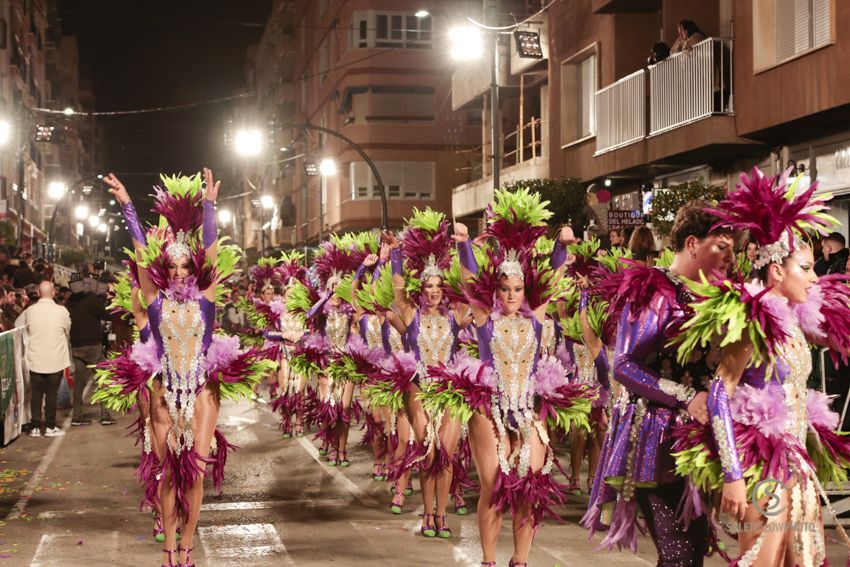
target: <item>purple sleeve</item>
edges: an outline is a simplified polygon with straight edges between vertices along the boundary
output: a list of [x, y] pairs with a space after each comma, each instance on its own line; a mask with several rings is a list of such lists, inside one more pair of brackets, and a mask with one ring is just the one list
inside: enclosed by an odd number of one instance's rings
[[458, 258], [461, 266], [473, 274], [478, 274], [478, 268], [472, 247], [472, 243], [468, 240], [457, 243]]
[[585, 290], [581, 290], [580, 295], [579, 312], [585, 311], [587, 309], [589, 301], [589, 293]]
[[128, 202], [127, 204], [122, 205], [122, 211], [128, 226], [128, 230], [132, 239], [142, 244], [147, 244], [145, 232], [143, 230], [137, 214], [132, 202]]
[[372, 280], [371, 278], [372, 283], [373, 283], [379, 279], [381, 269], [385, 263], [385, 261], [381, 260], [379, 260], [377, 264], [375, 266], [372, 275]]
[[320, 299], [314, 305], [307, 314], [308, 318], [316, 315], [324, 306], [332, 296], [332, 292], [326, 292], [324, 296]]
[[560, 240], [556, 241], [552, 252], [550, 258], [550, 262], [552, 269], [556, 270], [560, 268], [566, 261], [567, 257], [567, 248]]
[[363, 274], [366, 270], [367, 267], [365, 265], [361, 264], [357, 269], [354, 275], [354, 281], [359, 281]]
[[712, 431], [720, 459], [726, 483], [742, 479], [743, 474], [736, 444], [727, 391], [721, 378], [714, 378], [710, 386], [707, 402], [708, 413]]
[[403, 260], [401, 252], [398, 248], [393, 248], [390, 253], [390, 259], [392, 271], [392, 275], [398, 275], [403, 276]]
[[278, 331], [268, 331], [268, 330], [263, 333], [264, 338], [268, 340], [275, 341], [282, 341], [284, 340], [282, 332]]
[[203, 244], [204, 248], [209, 248], [216, 242], [217, 236], [217, 230], [215, 212], [215, 206], [213, 202], [205, 199], [203, 201], [203, 221], [202, 230]]
[[696, 393], [693, 389], [673, 381], [662, 378], [644, 363], [652, 353], [660, 351], [664, 347], [663, 324], [669, 316], [669, 308], [662, 308], [660, 313], [651, 308], [645, 309], [637, 320], [631, 320], [629, 304], [621, 314], [617, 336], [616, 357], [614, 364], [614, 376], [629, 392], [655, 403], [674, 408], [685, 408]]
[[596, 370], [597, 379], [604, 389], [609, 390], [610, 388], [610, 379], [609, 375], [610, 371], [610, 365], [606, 349], [603, 347], [594, 361], [594, 365]]

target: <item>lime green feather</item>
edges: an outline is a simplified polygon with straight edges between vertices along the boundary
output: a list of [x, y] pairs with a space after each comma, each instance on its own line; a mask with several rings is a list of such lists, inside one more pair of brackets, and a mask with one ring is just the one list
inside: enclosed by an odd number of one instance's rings
[[559, 408], [555, 410], [555, 418], [550, 417], [546, 419], [550, 430], [559, 428], [568, 433], [573, 427], [580, 428], [587, 432], [591, 431], [589, 418], [592, 407], [593, 398], [589, 397], [579, 397], [574, 400], [572, 405], [568, 408]]
[[276, 361], [264, 359], [257, 359], [249, 367], [246, 377], [241, 381], [233, 383], [223, 382], [219, 382], [220, 398], [232, 400], [247, 399], [252, 396], [257, 385], [261, 383], [265, 377], [277, 370], [278, 364]]
[[442, 213], [433, 210], [429, 207], [422, 211], [414, 207], [413, 214], [410, 218], [405, 220], [406, 225], [424, 230], [434, 234], [438, 231], [441, 224], [447, 217]]
[[524, 222], [532, 226], [542, 226], [552, 217], [553, 213], [547, 209], [548, 201], [541, 201], [541, 197], [537, 192], [532, 192], [525, 187], [516, 191], [512, 191], [505, 189], [496, 189], [493, 204], [492, 202], [493, 220], [500, 218], [513, 223], [515, 218], [517, 222]]
[[457, 420], [462, 424], [467, 423], [472, 417], [474, 412], [466, 402], [462, 392], [450, 388], [441, 391], [437, 391], [437, 387], [433, 385], [428, 385], [423, 388], [418, 397], [426, 411], [433, 415], [438, 414], [444, 411], [449, 411], [452, 418]]
[[622, 261], [624, 259], [632, 259], [632, 253], [629, 249], [620, 247], [613, 247], [605, 254], [596, 256], [596, 260], [610, 272], [615, 273], [621, 271], [624, 265]]
[[370, 407], [377, 408], [387, 408], [395, 412], [402, 411], [404, 407], [403, 397], [402, 393], [395, 389], [391, 382], [371, 382], [368, 384], [361, 386], [361, 392], [367, 397]]
[[665, 248], [658, 257], [655, 261], [655, 266], [661, 268], [668, 268], [672, 265], [675, 255], [675, 253], [670, 248]]
[[174, 175], [170, 176], [163, 174], [160, 175], [164, 188], [171, 194], [179, 197], [192, 196], [204, 193], [202, 185], [203, 180], [200, 172], [190, 176], [182, 176]]
[[301, 281], [296, 281], [291, 285], [286, 302], [287, 310], [291, 312], [305, 314], [312, 308], [313, 304], [311, 300], [311, 295], [309, 290]]

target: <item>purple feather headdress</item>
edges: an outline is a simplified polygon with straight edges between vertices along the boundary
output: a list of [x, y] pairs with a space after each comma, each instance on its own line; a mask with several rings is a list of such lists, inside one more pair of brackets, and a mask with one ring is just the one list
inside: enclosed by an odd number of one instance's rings
[[799, 178], [789, 186], [786, 184], [788, 171], [781, 176], [766, 177], [758, 168], [754, 168], [750, 176], [743, 174], [735, 191], [729, 193], [721, 203], [707, 211], [719, 217], [720, 221], [712, 228], [723, 227], [738, 231], [748, 230], [751, 238], [759, 244], [759, 252], [753, 267], [758, 269], [770, 263], [780, 262], [798, 248], [808, 233], [828, 234], [829, 229], [837, 225], [837, 221], [826, 213], [826, 198], [813, 196], [818, 182], [811, 184], [808, 189], [798, 194], [797, 185]]
[[410, 225], [401, 233], [399, 239], [407, 267], [417, 278], [422, 279], [433, 276], [444, 277], [444, 272], [450, 268], [452, 241], [449, 231], [450, 224], [448, 220], [443, 220], [435, 232], [422, 227]]
[[320, 244], [320, 255], [317, 256], [313, 264], [313, 272], [321, 283], [323, 287], [327, 288], [329, 283], [336, 277], [340, 277], [345, 274], [354, 272], [359, 267], [366, 255], [364, 252], [353, 250], [344, 250], [339, 247], [333, 242], [326, 241]]
[[173, 193], [162, 187], [154, 186], [154, 192], [155, 204], [152, 210], [165, 218], [170, 228], [175, 234], [182, 230], [186, 233], [193, 234], [201, 228], [203, 220], [203, 210], [202, 206], [203, 194], [198, 192], [181, 195]]

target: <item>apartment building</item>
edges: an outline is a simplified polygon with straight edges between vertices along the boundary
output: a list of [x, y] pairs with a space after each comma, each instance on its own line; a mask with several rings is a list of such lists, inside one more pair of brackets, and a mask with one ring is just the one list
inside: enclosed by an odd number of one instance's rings
[[[480, 139], [480, 112], [454, 112], [451, 99], [452, 67], [442, 40], [452, 22], [462, 15], [468, 2], [455, 0], [324, 0], [276, 2], [262, 41], [256, 52], [253, 74], [257, 90], [254, 123], [271, 130], [266, 161], [254, 166], [262, 187], [254, 183], [255, 191], [273, 194], [275, 206], [267, 216], [251, 206], [252, 226], [259, 230], [261, 213], [271, 233], [267, 236], [276, 246], [316, 244], [321, 234], [378, 228], [382, 225], [379, 183], [368, 164], [350, 144], [326, 132], [290, 128], [291, 124], [311, 124], [341, 134], [359, 146], [376, 167], [387, 197], [387, 226], [399, 227], [414, 207], [430, 207], [451, 213], [451, 189], [471, 179], [469, 155]], [[308, 175], [305, 165], [316, 164], [328, 157], [338, 166], [336, 176]], [[249, 247], [258, 238], [247, 238]]]
[[[850, 79], [840, 71], [850, 49], [850, 26], [850, 4], [831, 0], [578, 0], [554, 3], [544, 15], [527, 24], [548, 36], [545, 76], [539, 78], [543, 122], [542, 147], [548, 149], [546, 169], [506, 163], [508, 178], [575, 176], [588, 184], [607, 181], [614, 196], [613, 208], [639, 211], [650, 193], [699, 176], [712, 183], [734, 183], [739, 173], [757, 164], [771, 174], [790, 166], [820, 182], [820, 189], [850, 196]], [[654, 44], [661, 41], [672, 47], [680, 20], [693, 20], [708, 39], [653, 66], [646, 61]], [[479, 181], [454, 188], [454, 214], [472, 219], [480, 217], [492, 186], [485, 174]], [[518, 99], [502, 97], [501, 116], [532, 115]], [[511, 67], [502, 73], [507, 85], [525, 72]], [[847, 205], [840, 197], [835, 204], [843, 221], [847, 221]]]

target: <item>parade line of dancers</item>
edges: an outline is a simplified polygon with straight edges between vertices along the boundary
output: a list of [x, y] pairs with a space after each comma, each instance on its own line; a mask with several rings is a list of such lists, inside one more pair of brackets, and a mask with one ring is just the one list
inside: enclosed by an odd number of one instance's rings
[[[811, 240], [836, 228], [824, 198], [785, 175], [771, 178], [754, 169], [720, 203], [690, 202], [677, 212], [667, 252], [651, 266], [618, 248], [602, 252], [598, 241], [578, 241], [569, 227], [550, 231], [548, 204], [532, 191], [498, 191], [487, 210], [484, 232], [472, 241], [466, 227], [430, 209], [412, 211], [401, 232], [333, 234], [308, 263], [298, 251], [261, 259], [249, 271], [254, 291], [237, 304], [251, 325], [231, 336], [216, 325], [216, 312], [239, 265], [241, 251], [217, 234], [215, 206], [219, 186], [208, 169], [192, 177], [164, 176], [154, 195], [159, 224], [143, 228], [124, 185], [112, 174], [104, 179], [122, 208], [134, 244], [112, 306], [135, 318], [137, 342], [98, 366], [96, 401], [123, 412], [137, 410], [144, 504], [154, 509], [154, 538], [163, 544], [161, 566], [191, 567], [193, 542], [207, 475], [220, 492], [230, 445], [216, 426], [221, 400], [251, 397], [262, 380], [270, 381], [284, 439], [315, 432], [328, 466], [348, 467], [351, 425], [364, 425], [363, 443], [373, 453], [373, 477], [390, 485], [389, 514], [411, 509], [412, 483], [418, 477], [423, 509], [420, 532], [425, 538], [454, 538], [448, 512], [467, 514], [463, 493], [478, 493], [476, 512], [483, 566], [494, 566], [503, 513], [510, 513], [513, 532], [511, 566], [526, 566], [537, 528], [543, 520], [560, 521], [556, 508], [586, 486], [590, 501], [582, 522], [596, 547], [637, 550], [638, 532], [650, 534], [661, 566], [697, 565], [713, 553], [736, 565], [826, 565], [822, 504], [832, 514], [823, 484], [848, 481], [850, 445], [825, 394], [805, 388], [812, 370], [812, 348], [826, 348], [845, 363], [850, 352], [850, 287], [843, 274], [816, 278]], [[735, 257], [736, 242], [745, 235], [759, 246], [754, 261]], [[567, 438], [570, 443], [570, 472], [560, 463], [553, 449]], [[584, 486], [578, 474], [587, 456], [590, 475]], [[722, 544], [723, 531], [737, 539], [737, 547]]]

